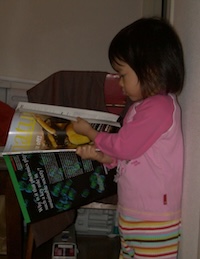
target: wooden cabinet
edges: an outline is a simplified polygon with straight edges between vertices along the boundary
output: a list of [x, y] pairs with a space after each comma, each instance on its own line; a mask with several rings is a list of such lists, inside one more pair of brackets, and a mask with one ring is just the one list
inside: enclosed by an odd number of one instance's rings
[[23, 223], [21, 211], [11, 182], [8, 171], [7, 172], [6, 167], [2, 158], [0, 160], [0, 195], [5, 195], [5, 199], [6, 227], [7, 252], [7, 259], [22, 259], [23, 257]]

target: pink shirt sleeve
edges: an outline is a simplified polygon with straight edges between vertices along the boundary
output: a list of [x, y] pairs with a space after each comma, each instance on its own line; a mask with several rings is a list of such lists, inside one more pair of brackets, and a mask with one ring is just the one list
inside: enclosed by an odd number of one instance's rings
[[[124, 160], [128, 160], [135, 159], [143, 154], [150, 147], [155, 143], [158, 138], [170, 128], [173, 122], [173, 115], [174, 107], [172, 97], [169, 95], [155, 95], [157, 96], [150, 97], [146, 99], [136, 106], [134, 105], [131, 106], [124, 120], [124, 124], [118, 133], [108, 133], [102, 132], [97, 134], [95, 141], [96, 146], [103, 152], [112, 157], [118, 159]], [[130, 117], [133, 111], [135, 111], [131, 118]]]

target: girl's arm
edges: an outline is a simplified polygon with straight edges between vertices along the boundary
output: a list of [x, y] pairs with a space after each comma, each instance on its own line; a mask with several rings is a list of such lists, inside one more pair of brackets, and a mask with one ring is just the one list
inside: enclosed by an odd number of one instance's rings
[[123, 125], [119, 132], [110, 134], [111, 133], [102, 132], [98, 133], [95, 139], [95, 144], [98, 149], [107, 154], [117, 159], [124, 160], [128, 160], [135, 159], [139, 157], [143, 154], [164, 134], [168, 131], [173, 124], [173, 114], [175, 110], [180, 113], [179, 106], [173, 100], [171, 96], [165, 96], [160, 95], [146, 98], [142, 103], [137, 106], [133, 106], [129, 109], [128, 116], [128, 121], [126, 117]]

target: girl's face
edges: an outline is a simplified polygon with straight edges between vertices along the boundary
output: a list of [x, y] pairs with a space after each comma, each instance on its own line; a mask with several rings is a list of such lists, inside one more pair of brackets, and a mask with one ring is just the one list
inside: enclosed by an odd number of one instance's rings
[[117, 63], [114, 63], [113, 67], [120, 77], [119, 82], [120, 85], [124, 94], [128, 96], [132, 101], [138, 101], [142, 99], [143, 99], [141, 91], [141, 88], [140, 83], [136, 74], [134, 70], [126, 63], [120, 60], [117, 60]]

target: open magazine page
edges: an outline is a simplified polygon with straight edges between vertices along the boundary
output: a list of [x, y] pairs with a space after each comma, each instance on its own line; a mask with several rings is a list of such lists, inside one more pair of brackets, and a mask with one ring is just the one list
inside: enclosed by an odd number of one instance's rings
[[95, 161], [87, 160], [82, 160], [74, 151], [64, 152], [50, 152], [46, 151], [41, 153], [34, 153], [12, 154], [5, 156], [5, 160], [10, 173], [22, 212], [26, 223], [37, 221], [70, 209], [79, 207], [94, 201], [116, 193], [116, 185], [113, 181], [114, 172], [110, 172], [106, 175], [106, 168], [101, 164]]
[[[19, 107], [23, 107], [20, 105], [18, 106], [14, 115], [9, 132], [7, 141], [6, 145], [4, 149], [4, 153], [12, 152], [39, 151], [44, 150], [67, 149], [75, 149], [79, 145], [86, 144], [91, 141], [85, 136], [80, 135], [75, 133], [72, 126], [71, 120], [78, 116], [87, 117], [91, 117], [86, 119], [92, 121], [91, 123], [92, 127], [99, 131], [112, 132], [116, 132], [119, 128], [119, 123], [113, 121], [119, 117], [115, 116], [117, 115], [101, 112], [92, 111], [80, 109], [67, 108], [65, 107], [33, 104], [32, 113], [28, 103], [24, 103], [27, 109], [29, 107], [28, 111]], [[62, 114], [58, 114], [58, 110], [62, 110], [64, 108], [66, 108], [66, 112], [64, 109]], [[95, 116], [97, 113], [95, 121], [91, 119], [93, 114]], [[39, 113], [39, 107], [42, 109], [43, 108], [43, 115], [40, 109]], [[103, 117], [106, 117], [107, 115], [106, 121], [103, 121]], [[56, 115], [57, 116], [52, 116], [54, 110]], [[108, 121], [109, 116], [112, 120], [112, 121]], [[38, 107], [34, 111], [33, 107]], [[100, 118], [100, 121], [97, 120], [97, 117]], [[58, 107], [58, 109], [56, 112], [56, 107]], [[65, 114], [68, 112], [68, 115]]]
[[19, 103], [16, 109], [22, 112], [28, 112], [35, 113], [52, 116], [66, 119], [70, 120], [74, 120], [78, 117], [81, 117], [92, 123], [92, 122], [96, 123], [109, 124], [115, 126], [119, 126], [118, 122], [117, 121], [119, 117], [118, 115], [107, 112], [97, 111], [96, 110], [82, 109], [77, 108], [67, 107], [52, 105], [33, 103], [25, 102], [19, 102]]

